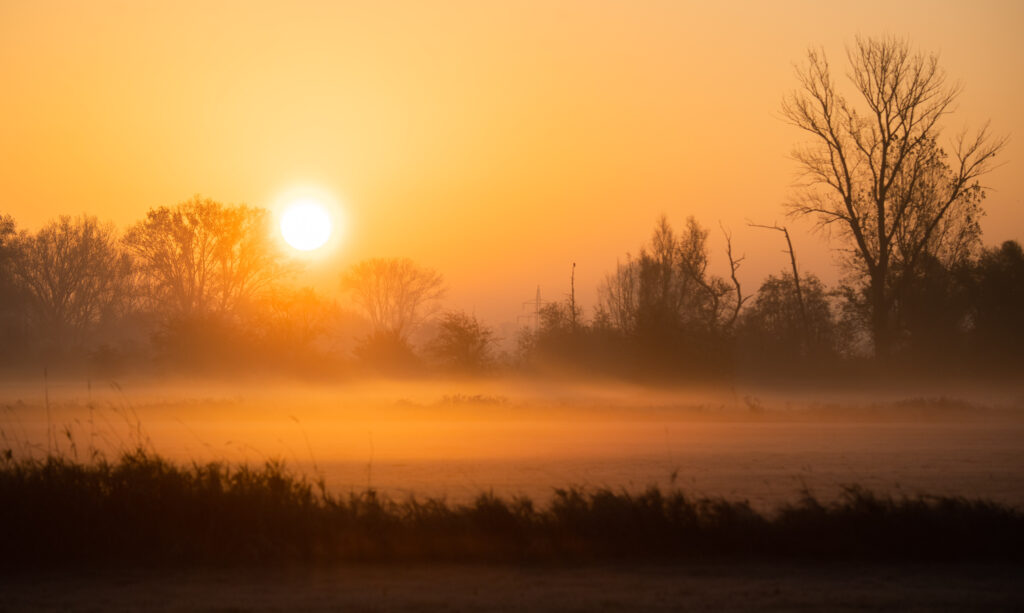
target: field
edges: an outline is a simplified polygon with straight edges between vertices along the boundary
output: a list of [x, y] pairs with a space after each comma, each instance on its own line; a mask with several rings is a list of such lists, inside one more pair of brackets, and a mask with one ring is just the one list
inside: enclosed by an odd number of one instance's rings
[[854, 391], [803, 391], [742, 389], [652, 390], [635, 386], [521, 381], [371, 382], [318, 385], [287, 382], [109, 382], [65, 381], [43, 385], [42, 379], [34, 384], [10, 383], [0, 386], [0, 423], [6, 446], [19, 455], [44, 456], [48, 450], [82, 460], [97, 450], [109, 456], [141, 446], [174, 462], [228, 461], [260, 464], [269, 459], [281, 460], [293, 470], [324, 481], [336, 495], [372, 489], [394, 498], [439, 497], [461, 504], [486, 491], [505, 496], [523, 495], [545, 502], [558, 486], [638, 490], [651, 486], [685, 489], [690, 494], [748, 500], [755, 508], [768, 509], [807, 489], [825, 499], [834, 498], [844, 485], [856, 484], [880, 494], [968, 496], [1024, 507], [1024, 391], [902, 389], [868, 395]]
[[0, 610], [67, 610], [84, 603], [107, 610], [485, 610], [744, 610], [754, 601], [764, 608], [1013, 610], [1024, 602], [1018, 583], [1024, 547], [1024, 409], [1016, 390], [953, 390], [931, 397], [906, 389], [869, 396], [835, 390], [801, 394], [775, 390], [688, 390], [508, 381], [395, 381], [318, 385], [289, 382], [9, 382], [2, 391], [3, 480], [7, 536]]

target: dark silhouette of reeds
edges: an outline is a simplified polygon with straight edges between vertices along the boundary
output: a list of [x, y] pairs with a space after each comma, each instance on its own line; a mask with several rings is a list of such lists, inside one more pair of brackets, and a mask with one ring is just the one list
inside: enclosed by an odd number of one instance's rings
[[1024, 515], [1017, 509], [991, 502], [954, 497], [892, 498], [849, 486], [836, 501], [822, 503], [808, 492], [772, 513], [760, 513], [743, 501], [691, 497], [682, 492], [651, 488], [638, 493], [607, 490], [558, 489], [550, 503], [540, 508], [527, 498], [506, 499], [484, 492], [472, 504], [453, 504], [437, 499], [394, 501], [371, 491], [334, 496], [319, 482], [289, 472], [281, 462], [270, 461], [259, 467], [219, 463], [178, 465], [142, 449], [109, 461], [101, 457], [87, 464], [56, 455], [40, 459], [18, 459], [8, 451], [0, 461], [0, 560], [9, 568], [91, 565], [270, 564], [444, 560], [448, 561], [535, 562], [632, 559], [785, 558], [889, 560], [995, 560], [1020, 562], [1024, 557]]

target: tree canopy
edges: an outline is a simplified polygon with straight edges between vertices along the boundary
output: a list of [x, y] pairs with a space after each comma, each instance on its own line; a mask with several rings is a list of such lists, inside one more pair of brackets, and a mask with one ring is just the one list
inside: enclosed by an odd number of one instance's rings
[[121, 249], [113, 225], [100, 223], [95, 217], [87, 216], [76, 218], [64, 216], [47, 224], [35, 234], [21, 233], [16, 240], [15, 275], [29, 303], [33, 322], [56, 348], [80, 345], [95, 326], [105, 317], [113, 317], [117, 309], [131, 299], [132, 260]]
[[272, 239], [269, 211], [238, 205], [230, 206], [197, 196], [174, 207], [161, 206], [151, 209], [144, 219], [128, 230], [124, 243], [139, 263], [144, 289], [149, 300], [176, 317], [234, 314], [241, 304], [268, 288], [294, 268], [294, 264], [286, 263]]

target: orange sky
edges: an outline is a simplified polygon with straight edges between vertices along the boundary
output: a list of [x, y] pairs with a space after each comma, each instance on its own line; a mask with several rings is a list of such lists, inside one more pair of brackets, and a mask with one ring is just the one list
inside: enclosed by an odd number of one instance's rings
[[[567, 293], [571, 261], [577, 261], [578, 298], [589, 307], [599, 281], [626, 251], [635, 251], [663, 211], [678, 225], [691, 213], [715, 231], [713, 246], [720, 249], [719, 220], [734, 232], [734, 247], [747, 256], [740, 276], [749, 289], [787, 263], [776, 235], [744, 227], [745, 220], [783, 221], [782, 203], [796, 171], [787, 154], [802, 135], [779, 119], [779, 101], [795, 84], [791, 69], [809, 44], [823, 44], [838, 69], [844, 44], [858, 34], [904, 34], [923, 49], [941, 52], [944, 68], [967, 86], [950, 129], [991, 120], [994, 131], [1012, 136], [999, 169], [988, 176], [986, 243], [1024, 237], [1024, 40], [1024, 2], [753, 2], [747, 3], [585, 2], [60, 2], [0, 0], [0, 209], [31, 229], [60, 214], [93, 213], [126, 227], [152, 206], [174, 204], [196, 193], [222, 201], [270, 206], [287, 191], [306, 185], [329, 192], [345, 205], [350, 230], [328, 260], [311, 263], [311, 277], [333, 292], [336, 271], [363, 257], [404, 255], [444, 272], [450, 287], [448, 305], [473, 310], [495, 322], [513, 320], [540, 283], [546, 298]], [[825, 242], [791, 221], [802, 266], [831, 280], [837, 277]], [[720, 272], [724, 255], [714, 254]]]

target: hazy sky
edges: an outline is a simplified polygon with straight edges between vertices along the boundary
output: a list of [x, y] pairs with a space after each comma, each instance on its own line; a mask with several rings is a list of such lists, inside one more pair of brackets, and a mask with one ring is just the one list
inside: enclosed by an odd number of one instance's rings
[[[349, 230], [330, 258], [311, 263], [310, 278], [330, 294], [338, 270], [363, 257], [405, 255], [446, 274], [450, 303], [496, 320], [513, 320], [539, 284], [546, 299], [567, 293], [571, 262], [576, 261], [578, 298], [589, 307], [599, 281], [627, 251], [636, 251], [662, 211], [678, 226], [691, 214], [713, 230], [716, 270], [724, 269], [718, 222], [733, 230], [735, 250], [747, 255], [740, 276], [751, 292], [762, 278], [786, 265], [778, 235], [745, 227], [745, 221], [784, 221], [782, 206], [797, 169], [787, 154], [803, 136], [779, 118], [780, 99], [795, 86], [792, 67], [810, 44], [823, 45], [842, 75], [844, 46], [856, 35], [904, 35], [923, 50], [939, 52], [950, 78], [966, 86], [947, 133], [991, 119], [993, 131], [1012, 137], [999, 169], [989, 175], [985, 240], [1024, 239], [1024, 2], [717, 2], [301, 2], [61, 2], [0, 0], [0, 209], [31, 230], [59, 214], [93, 213], [125, 227], [156, 205], [173, 205], [196, 193], [225, 202], [272, 206], [291, 190], [307, 185], [331, 193], [345, 207]], [[800, 265], [832, 281], [836, 274], [824, 239], [803, 232], [807, 225], [792, 222]]]

